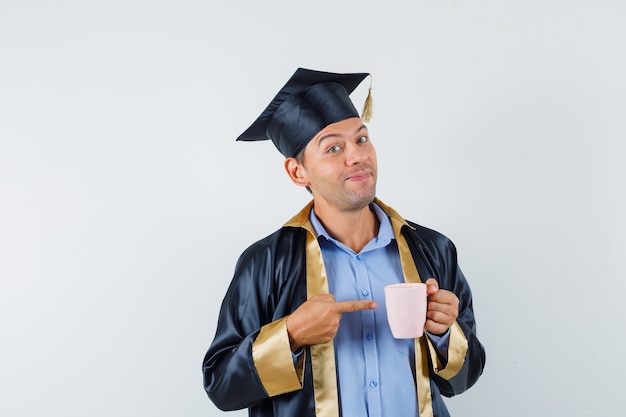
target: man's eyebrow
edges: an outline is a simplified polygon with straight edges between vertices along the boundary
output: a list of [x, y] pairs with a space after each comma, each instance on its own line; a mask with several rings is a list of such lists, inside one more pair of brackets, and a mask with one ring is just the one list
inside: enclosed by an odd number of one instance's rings
[[363, 124], [355, 131], [355, 133], [359, 133], [361, 130], [366, 129], [368, 128]]
[[[328, 134], [321, 136], [317, 141], [318, 146], [320, 143], [326, 139], [338, 136], [340, 136], [340, 134], [336, 133], [328, 133]], [[364, 124], [354, 131], [354, 134], [356, 134], [360, 132], [364, 129], [368, 129], [367, 128]]]

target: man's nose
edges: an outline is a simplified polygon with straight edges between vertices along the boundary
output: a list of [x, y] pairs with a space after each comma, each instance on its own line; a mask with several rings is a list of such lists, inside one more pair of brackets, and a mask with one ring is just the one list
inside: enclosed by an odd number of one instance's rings
[[366, 152], [358, 146], [354, 144], [348, 145], [346, 150], [347, 154], [346, 163], [349, 165], [360, 163], [362, 163], [366, 161], [368, 157]]

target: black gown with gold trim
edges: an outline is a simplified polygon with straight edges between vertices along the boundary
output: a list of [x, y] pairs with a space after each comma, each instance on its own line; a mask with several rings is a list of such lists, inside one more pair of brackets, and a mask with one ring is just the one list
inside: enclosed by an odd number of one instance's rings
[[[237, 262], [233, 279], [222, 304], [215, 337], [203, 361], [204, 387], [211, 400], [222, 410], [249, 408], [251, 417], [340, 417], [333, 343], [307, 346], [294, 365], [286, 329], [286, 318], [310, 296], [328, 293], [328, 285], [320, 248], [308, 218], [312, 202], [279, 230], [249, 247]], [[455, 247], [449, 239], [437, 232], [405, 220], [391, 208], [376, 200], [391, 220], [398, 246], [403, 271], [406, 282], [419, 282], [430, 277], [437, 279], [440, 288], [453, 291], [459, 299], [459, 317], [451, 329], [447, 363], [442, 363], [428, 337], [415, 339], [416, 362], [416, 399], [421, 417], [444, 417], [449, 415], [441, 396], [451, 396], [461, 393], [473, 385], [482, 373], [485, 362], [485, 351], [477, 337], [470, 288], [458, 265]]]

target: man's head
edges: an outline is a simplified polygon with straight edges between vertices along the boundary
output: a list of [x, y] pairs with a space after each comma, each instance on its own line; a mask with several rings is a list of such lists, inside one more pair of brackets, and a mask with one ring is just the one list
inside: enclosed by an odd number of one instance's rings
[[297, 157], [290, 157], [285, 160], [285, 168], [292, 181], [297, 185], [307, 187], [313, 194], [316, 206], [324, 205], [342, 211], [352, 211], [359, 210], [373, 202], [376, 193], [377, 163], [376, 152], [370, 140], [368, 130], [360, 118], [354, 117], [330, 124], [323, 129], [311, 140]]
[[[237, 140], [252, 141], [271, 139], [280, 152], [286, 157], [285, 167], [293, 182], [307, 188], [314, 196], [317, 206], [324, 204], [342, 210], [352, 210], [362, 208], [374, 200], [377, 170], [376, 154], [369, 140], [368, 132], [348, 95], [370, 74], [365, 73], [341, 74], [316, 71], [299, 68], [256, 120]], [[368, 95], [364, 112], [369, 114], [371, 109], [367, 105], [371, 99]]]

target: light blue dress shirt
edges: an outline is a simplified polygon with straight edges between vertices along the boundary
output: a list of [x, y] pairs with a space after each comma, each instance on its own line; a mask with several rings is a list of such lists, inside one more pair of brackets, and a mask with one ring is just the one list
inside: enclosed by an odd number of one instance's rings
[[[373, 203], [370, 207], [378, 217], [380, 224], [378, 236], [371, 241], [358, 253], [331, 237], [311, 209], [310, 220], [318, 237], [329, 284], [329, 289], [337, 301], [352, 300], [372, 300], [378, 303], [378, 309], [347, 313], [343, 314], [340, 326], [334, 340], [339, 390], [340, 409], [343, 417], [418, 417], [417, 400], [415, 382], [414, 339], [394, 339], [387, 322], [384, 289], [385, 285], [404, 282], [398, 250], [390, 220], [379, 206]], [[436, 344], [440, 355], [447, 356], [447, 336], [436, 338], [429, 335]]]

